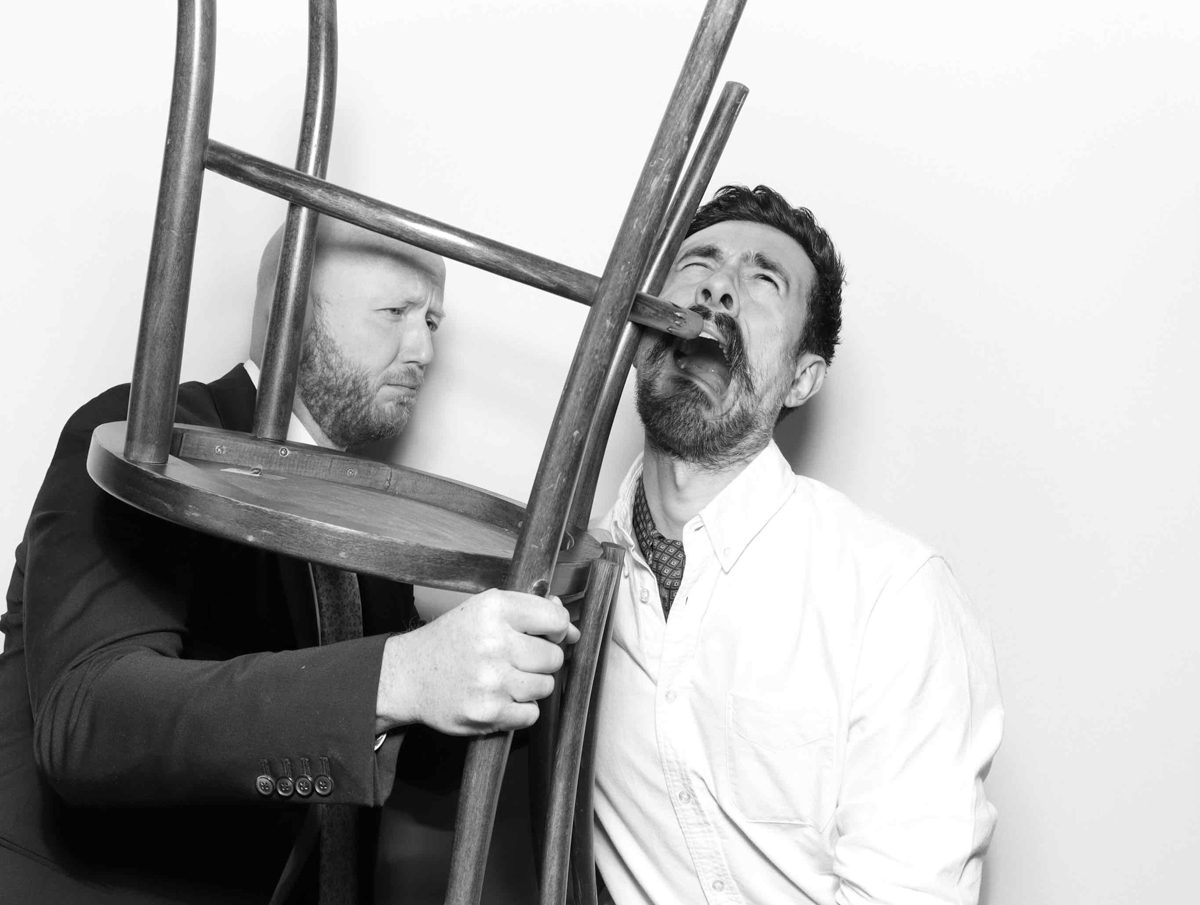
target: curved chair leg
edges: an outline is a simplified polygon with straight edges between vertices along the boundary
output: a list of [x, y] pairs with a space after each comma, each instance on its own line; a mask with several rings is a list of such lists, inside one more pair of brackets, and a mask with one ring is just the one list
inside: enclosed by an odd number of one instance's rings
[[[581, 637], [577, 643], [569, 676], [566, 681], [563, 696], [561, 727], [556, 748], [543, 853], [540, 892], [542, 905], [563, 905], [567, 890], [572, 825], [574, 821], [585, 739], [589, 727], [598, 665], [603, 659], [609, 614], [619, 583], [624, 553], [617, 545], [605, 544], [604, 558], [596, 561], [593, 565], [580, 626]], [[589, 763], [587, 805], [591, 803], [590, 788], [591, 772]]]
[[[672, 263], [700, 204], [749, 90], [738, 82], [727, 82], [724, 87], [673, 198], [642, 286], [644, 292], [654, 295], [661, 291]], [[618, 349], [610, 367], [588, 436], [568, 524], [576, 528], [585, 529], [590, 517], [600, 470], [609, 435], [642, 331], [631, 322], [624, 329]]]
[[[728, 81], [724, 87], [673, 198], [643, 282], [643, 291], [655, 293], [661, 290], [665, 277], [706, 190], [748, 92], [742, 84]], [[592, 508], [597, 481], [610, 431], [641, 333], [632, 322], [625, 327], [615, 356], [607, 373], [585, 446], [568, 525], [577, 530], [585, 530]], [[562, 689], [556, 684], [554, 693], [540, 703], [540, 717], [531, 731], [530, 772], [531, 808], [537, 871], [541, 876], [543, 841], [541, 830], [546, 823], [555, 740], [558, 734]]]
[[[583, 331], [536, 476], [505, 589], [544, 594], [566, 525], [583, 455], [583, 447], [608, 369], [614, 356], [640, 280], [692, 141], [746, 0], [709, 0], [623, 221]], [[501, 782], [511, 742], [511, 732], [474, 741], [468, 749], [446, 902], [450, 905], [478, 905]]]
[[[598, 905], [598, 893], [594, 853], [594, 825], [595, 739], [594, 720], [589, 720], [583, 743], [578, 775], [574, 814], [574, 822], [570, 843], [570, 895], [567, 901], [576, 905]], [[594, 677], [590, 705], [590, 713], [597, 713], [602, 692], [607, 659], [605, 655], [612, 633], [612, 621], [610, 617], [605, 627], [601, 652]], [[614, 588], [613, 603], [617, 593]]]

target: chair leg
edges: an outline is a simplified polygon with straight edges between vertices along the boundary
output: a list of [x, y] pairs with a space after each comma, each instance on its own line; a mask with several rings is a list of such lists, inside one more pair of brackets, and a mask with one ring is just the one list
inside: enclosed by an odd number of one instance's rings
[[[569, 515], [586, 439], [609, 365], [613, 359], [637, 289], [688, 151], [746, 0], [709, 0], [623, 221], [583, 331], [534, 482], [505, 589], [544, 595]], [[511, 741], [511, 732], [473, 741], [468, 750], [446, 905], [478, 905], [499, 790]]]
[[[263, 360], [253, 428], [255, 437], [282, 441], [286, 439], [292, 411], [317, 228], [318, 213], [308, 208], [292, 203], [288, 209]], [[305, 97], [295, 171], [324, 179], [327, 170], [336, 97], [338, 36], [335, 0], [310, 0], [307, 76]]]
[[162, 171], [130, 395], [125, 455], [129, 461], [159, 464], [167, 462], [177, 397], [204, 170], [204, 157], [209, 131], [215, 68], [215, 0], [179, 0], [174, 77]]
[[[745, 86], [735, 82], [727, 82], [707, 123], [673, 198], [642, 285], [643, 291], [655, 296], [663, 288], [666, 276], [706, 191], [748, 92]], [[568, 523], [570, 527], [586, 528], [591, 513], [599, 475], [610, 432], [642, 331], [631, 322], [625, 327], [615, 355], [609, 368], [587, 439]]]
[[582, 796], [587, 812], [588, 843], [590, 839], [592, 765], [590, 755], [585, 769], [581, 770], [595, 695], [594, 687], [599, 665], [603, 661], [610, 611], [619, 583], [624, 554], [617, 545], [605, 544], [604, 556], [593, 565], [580, 626], [581, 637], [576, 645], [570, 672], [564, 687], [561, 726], [555, 756], [543, 853], [540, 889], [541, 905], [563, 905], [567, 892], [573, 823], [580, 823], [578, 799]]

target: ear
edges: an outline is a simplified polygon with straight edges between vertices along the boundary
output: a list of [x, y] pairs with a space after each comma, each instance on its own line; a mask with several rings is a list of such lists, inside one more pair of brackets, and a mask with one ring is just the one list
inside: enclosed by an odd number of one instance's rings
[[822, 386], [827, 368], [826, 360], [814, 353], [805, 352], [797, 360], [792, 384], [784, 401], [784, 407], [791, 408], [801, 406], [815, 396]]

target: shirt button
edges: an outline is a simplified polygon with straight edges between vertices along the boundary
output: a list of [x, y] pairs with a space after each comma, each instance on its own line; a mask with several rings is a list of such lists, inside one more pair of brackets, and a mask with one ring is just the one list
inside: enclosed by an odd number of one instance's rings
[[649, 598], [649, 593], [647, 589], [643, 589], [640, 594], [640, 600], [645, 603]]
[[327, 796], [331, 794], [333, 790], [333, 782], [330, 776], [324, 775], [320, 775], [315, 778], [314, 783], [314, 789], [317, 794], [321, 796]]
[[276, 784], [276, 791], [283, 797], [290, 797], [293, 793], [295, 784], [291, 778], [286, 776], [280, 778]]
[[679, 793], [678, 798], [681, 802], [686, 803], [690, 802], [692, 796], [688, 791], [684, 790]]
[[295, 793], [302, 797], [306, 797], [312, 794], [313, 790], [313, 780], [311, 776], [305, 775], [300, 775], [295, 781]]
[[674, 690], [666, 691], [665, 700], [669, 703], [676, 701], [677, 695]]
[[266, 774], [261, 774], [256, 779], [256, 789], [261, 795], [269, 796], [275, 791], [275, 783], [272, 777]]
[[712, 882], [711, 887], [714, 891], [719, 892], [723, 891], [724, 887], [724, 882], [718, 879]]

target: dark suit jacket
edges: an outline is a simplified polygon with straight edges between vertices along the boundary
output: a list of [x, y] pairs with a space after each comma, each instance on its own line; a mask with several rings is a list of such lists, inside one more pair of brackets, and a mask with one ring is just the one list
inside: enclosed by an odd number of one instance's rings
[[[0, 901], [21, 888], [21, 901], [118, 902], [266, 902], [308, 805], [317, 802], [381, 805], [392, 788], [401, 734], [374, 750], [374, 708], [385, 633], [410, 627], [416, 620], [411, 587], [362, 578], [365, 638], [317, 648], [315, 608], [307, 564], [200, 534], [151, 517], [101, 492], [84, 470], [91, 434], [97, 424], [125, 419], [129, 387], [110, 389], [81, 408], [65, 426], [17, 553], [2, 624], [6, 642], [0, 660]], [[249, 431], [256, 391], [241, 366], [212, 384], [181, 385], [176, 421]], [[299, 775], [303, 759], [333, 781], [329, 797], [261, 793], [258, 776]]]

